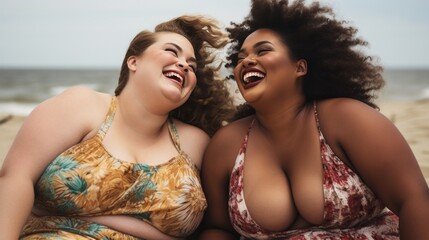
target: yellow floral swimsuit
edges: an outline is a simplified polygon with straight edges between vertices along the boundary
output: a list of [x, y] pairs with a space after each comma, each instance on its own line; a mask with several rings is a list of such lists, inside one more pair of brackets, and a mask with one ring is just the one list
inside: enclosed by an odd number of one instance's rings
[[141, 163], [133, 163], [120, 160], [111, 155], [104, 147], [102, 142], [114, 118], [117, 102], [116, 97], [112, 97], [110, 108], [105, 120], [98, 132], [94, 137], [73, 146], [58, 156], [46, 169], [35, 186], [35, 208], [49, 211], [54, 216], [30, 217], [21, 235], [21, 239], [138, 239], [132, 236], [116, 231], [106, 226], [80, 219], [79, 217], [110, 215], [126, 215], [134, 217], [150, 224], [164, 233], [176, 237], [185, 237], [191, 234], [196, 229], [200, 222], [207, 204], [200, 182], [199, 171], [180, 147], [179, 137], [173, 121], [170, 119], [168, 123], [171, 138], [179, 154], [165, 163], [153, 166]]

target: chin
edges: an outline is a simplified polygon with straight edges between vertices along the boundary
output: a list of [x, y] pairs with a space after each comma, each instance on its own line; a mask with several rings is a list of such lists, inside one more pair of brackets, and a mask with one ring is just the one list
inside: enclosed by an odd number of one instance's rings
[[261, 95], [262, 95], [260, 91], [252, 91], [252, 92], [248, 90], [244, 90], [244, 92], [241, 92], [240, 90], [243, 99], [247, 102], [250, 103], [258, 101], [261, 97]]

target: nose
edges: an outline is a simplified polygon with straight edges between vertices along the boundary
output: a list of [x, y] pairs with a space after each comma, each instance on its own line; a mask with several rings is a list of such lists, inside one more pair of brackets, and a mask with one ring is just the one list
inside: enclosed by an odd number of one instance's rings
[[254, 56], [248, 56], [242, 60], [242, 65], [245, 67], [253, 66], [256, 65], [256, 60]]
[[182, 69], [186, 72], [190, 71], [189, 70], [189, 65], [188, 64], [184, 64], [184, 63], [179, 62], [178, 61], [177, 66]]

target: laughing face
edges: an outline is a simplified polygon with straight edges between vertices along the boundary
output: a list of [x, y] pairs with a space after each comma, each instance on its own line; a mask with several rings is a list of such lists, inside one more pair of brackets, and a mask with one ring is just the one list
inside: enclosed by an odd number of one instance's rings
[[159, 103], [165, 103], [164, 99], [177, 107], [183, 104], [189, 97], [196, 85], [196, 76], [195, 71], [197, 67], [193, 48], [190, 42], [183, 36], [175, 33], [165, 32], [160, 32], [156, 34], [156, 41], [139, 56], [134, 56], [129, 58], [128, 63], [129, 69], [134, 72], [133, 77], [135, 79], [136, 89], [145, 89], [144, 96], [154, 104]]
[[280, 101], [285, 99], [285, 97], [293, 95], [300, 88], [297, 79], [301, 75], [298, 70], [298, 62], [291, 59], [288, 48], [277, 33], [268, 29], [259, 29], [248, 36], [244, 42], [239, 52], [237, 65], [234, 70], [234, 74], [240, 91], [246, 101], [252, 105], [260, 103], [261, 101], [270, 103]]

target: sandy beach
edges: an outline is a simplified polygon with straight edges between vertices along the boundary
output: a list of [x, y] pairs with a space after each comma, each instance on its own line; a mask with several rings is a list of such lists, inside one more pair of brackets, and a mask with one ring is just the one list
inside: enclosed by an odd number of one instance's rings
[[389, 118], [393, 122], [403, 135], [409, 144], [419, 164], [428, 184], [429, 184], [429, 99], [423, 99], [425, 100], [409, 101], [394, 101], [384, 102], [379, 104], [382, 113]]
[[25, 117], [19, 116], [14, 116], [10, 115], [0, 114], [0, 166], [1, 166], [12, 143], [18, 131], [25, 119]]
[[[390, 101], [378, 103], [382, 113], [391, 120], [396, 125], [410, 145], [416, 157], [427, 182], [429, 183], [429, 99], [424, 100], [410, 101]], [[7, 152], [10, 147], [17, 132], [25, 119], [24, 117], [14, 116], [9, 116], [4, 114], [0, 116], [0, 165], [2, 164]]]

